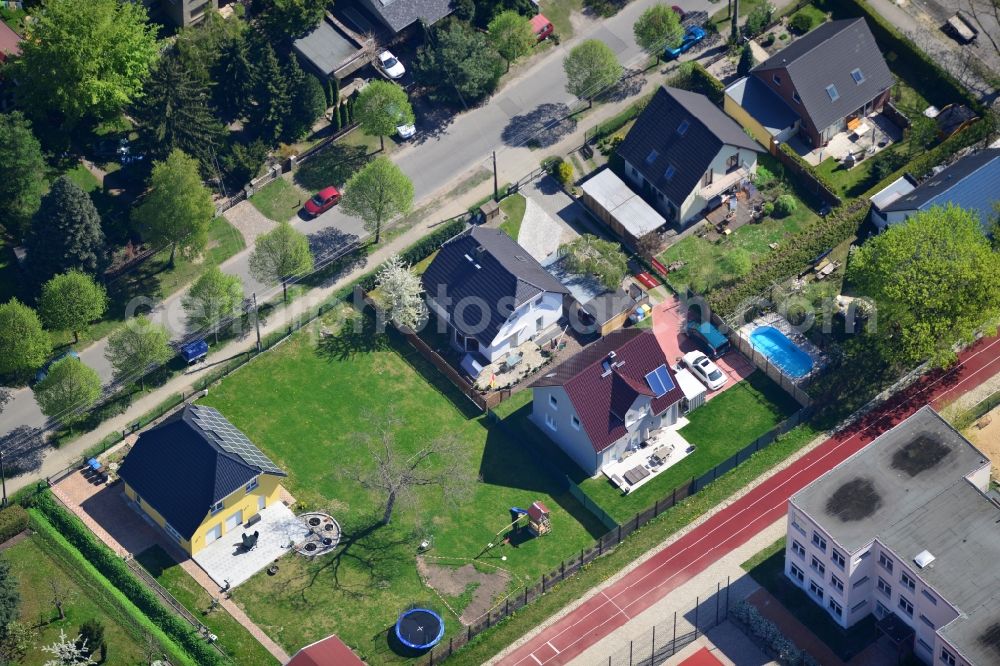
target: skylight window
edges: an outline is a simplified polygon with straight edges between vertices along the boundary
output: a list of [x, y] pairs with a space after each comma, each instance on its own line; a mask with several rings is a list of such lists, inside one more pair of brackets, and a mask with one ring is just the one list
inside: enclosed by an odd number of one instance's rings
[[826, 87], [826, 91], [830, 97], [831, 101], [835, 101], [839, 98], [839, 94], [835, 86], [836, 85], [831, 84]]
[[649, 154], [646, 159], [646, 164], [652, 164], [659, 156], [657, 150], [652, 150]]
[[860, 84], [864, 82], [865, 78], [861, 70], [857, 68], [851, 71], [851, 75], [856, 84]]
[[685, 118], [680, 124], [677, 129], [677, 133], [682, 136], [685, 134], [689, 127], [689, 122]]
[[669, 165], [664, 173], [664, 178], [668, 180], [672, 179], [672, 178], [676, 171], [674, 165]]

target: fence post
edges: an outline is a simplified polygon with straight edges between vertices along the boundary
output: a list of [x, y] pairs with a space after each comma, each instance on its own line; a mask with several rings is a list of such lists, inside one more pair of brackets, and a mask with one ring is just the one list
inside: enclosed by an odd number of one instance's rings
[[660, 500], [658, 499], [657, 499], [654, 504], [654, 518], [658, 516], [659, 510], [659, 504]]
[[671, 655], [672, 657], [676, 650], [676, 635], [677, 617], [677, 613], [675, 610], [673, 618], [673, 637], [671, 647]]
[[509, 616], [510, 613], [509, 608], [509, 596], [505, 601], [505, 616]]
[[630, 640], [629, 659], [629, 666], [633, 666], [633, 641]]
[[542, 593], [544, 594], [546, 590], [545, 585], [545, 574], [543, 573], [541, 577], [542, 589]]
[[528, 590], [527, 586], [525, 586], [524, 591], [524, 605], [527, 605], [528, 601]]
[[715, 625], [718, 625], [719, 621], [719, 615], [721, 591], [721, 583], [717, 581], [716, 608], [716, 612]]
[[622, 537], [621, 532], [621, 525], [618, 526], [617, 535], [617, 544], [620, 544], [621, 542]]
[[560, 580], [564, 580], [565, 576], [565, 560], [561, 561], [561, 565]]
[[696, 597], [695, 615], [694, 624], [694, 629], [695, 639], [697, 639], [698, 633], [698, 615], [700, 603], [700, 598]]
[[432, 647], [429, 653], [429, 662], [428, 662], [430, 666], [433, 666], [434, 662], [434, 654], [433, 649]]
[[656, 651], [655, 648], [655, 642], [656, 638], [655, 636], [656, 628], [655, 623], [652, 628], [652, 634], [651, 657], [651, 663], [653, 665]]

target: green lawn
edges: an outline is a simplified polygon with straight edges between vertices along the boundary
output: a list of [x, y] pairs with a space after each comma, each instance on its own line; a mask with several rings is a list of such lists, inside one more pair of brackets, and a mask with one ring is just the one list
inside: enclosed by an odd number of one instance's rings
[[167, 552], [159, 546], [154, 546], [139, 554], [136, 559], [163, 587], [214, 633], [218, 636], [218, 642], [228, 655], [238, 657], [238, 663], [242, 666], [271, 666], [279, 662], [238, 622], [222, 606], [208, 613], [212, 599], [205, 589], [186, 573]]
[[91, 193], [100, 190], [100, 184], [96, 177], [81, 163], [79, 163], [71, 169], [63, 174], [70, 180], [86, 192]]
[[852, 198], [860, 195], [876, 184], [876, 177], [872, 170], [876, 162], [876, 157], [885, 153], [897, 153], [908, 154], [908, 148], [906, 144], [898, 143], [888, 147], [877, 155], [868, 157], [850, 169], [845, 168], [834, 158], [830, 157], [821, 162], [817, 168], [818, 172], [827, 177], [839, 195], [844, 198]]
[[826, 21], [828, 18], [825, 12], [812, 5], [806, 5], [801, 9], [794, 13], [790, 17], [800, 14], [809, 16], [812, 20], [812, 29], [814, 29]]
[[675, 488], [704, 474], [771, 429], [799, 409], [797, 403], [761, 372], [755, 372], [748, 379], [725, 391], [688, 415], [689, 424], [679, 430], [679, 434], [696, 447], [696, 451], [628, 495], [624, 495], [603, 476], [583, 480], [579, 485], [596, 502], [619, 522], [625, 521], [667, 495]]
[[784, 573], [786, 538], [782, 538], [741, 565], [757, 583], [766, 589], [773, 596], [793, 615], [808, 628], [840, 658], [847, 662], [869, 645], [876, 639], [875, 618], [871, 614], [847, 631], [837, 625], [826, 610], [811, 599], [806, 592], [792, 583]]
[[283, 222], [293, 218], [310, 195], [300, 188], [293, 184], [287, 178], [278, 178], [257, 191], [249, 200], [259, 212], [269, 219], [278, 222]]
[[555, 33], [558, 35], [561, 41], [568, 40], [574, 33], [570, 18], [574, 12], [578, 12], [582, 10], [582, 0], [547, 0], [542, 8], [543, 13], [553, 24]]
[[[416, 570], [416, 546], [423, 537], [433, 536], [433, 555], [458, 563], [472, 560], [509, 522], [509, 508], [543, 500], [552, 510], [553, 531], [548, 536], [494, 549], [480, 559], [510, 570], [513, 588], [534, 580], [587, 546], [604, 531], [591, 515], [540, 470], [521, 443], [506, 438], [498, 426], [488, 427], [466, 398], [457, 394], [445, 378], [404, 343], [373, 332], [370, 320], [357, 332], [350, 321], [337, 335], [318, 342], [314, 332], [322, 325], [337, 330], [343, 312], [339, 309], [225, 380], [203, 401], [217, 408], [289, 474], [284, 485], [299, 500], [295, 510], [327, 509], [343, 525], [346, 545], [334, 555], [312, 561], [296, 556], [283, 557], [278, 575], [259, 574], [238, 588], [234, 596], [259, 625], [290, 652], [334, 631], [371, 663], [397, 661], [386, 642], [386, 631], [401, 610], [416, 602], [447, 612], [433, 591], [422, 584]], [[450, 469], [451, 478], [479, 478], [470, 497], [449, 498], [436, 486], [421, 487], [399, 505], [389, 527], [377, 527], [382, 497], [366, 492], [357, 479], [371, 466], [366, 439], [387, 416], [397, 420], [387, 426], [393, 434], [395, 450], [410, 456], [422, 445], [446, 434], [459, 438], [467, 447], [469, 459], [430, 460], [433, 470]], [[447, 624], [451, 635], [463, 629], [452, 615]]]
[[524, 196], [520, 194], [514, 194], [502, 200], [500, 206], [501, 210], [506, 217], [505, 221], [501, 223], [500, 228], [517, 242], [518, 235], [525, 211], [526, 205], [526, 200]]
[[[4, 551], [3, 555], [10, 561], [14, 576], [18, 579], [21, 598], [20, 620], [36, 628], [38, 635], [35, 646], [19, 664], [40, 666], [53, 656], [38, 649], [51, 644], [59, 638], [60, 628], [69, 636], [77, 636], [81, 624], [91, 619], [98, 619], [105, 625], [105, 640], [108, 645], [108, 665], [130, 665], [142, 662], [142, 646], [139, 633], [120, 624], [98, 600], [101, 596], [92, 591], [85, 579], [66, 570], [63, 564], [50, 556], [44, 543], [37, 537], [31, 537]], [[53, 602], [53, 584], [62, 599], [66, 618], [60, 621]]]

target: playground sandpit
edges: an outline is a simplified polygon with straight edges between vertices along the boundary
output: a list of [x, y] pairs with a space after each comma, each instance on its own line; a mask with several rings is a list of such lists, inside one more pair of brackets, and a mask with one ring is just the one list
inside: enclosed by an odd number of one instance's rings
[[472, 585], [476, 586], [471, 600], [459, 617], [459, 621], [467, 627], [486, 613], [507, 589], [512, 576], [504, 570], [496, 569], [489, 574], [478, 570], [471, 562], [458, 567], [437, 563], [432, 558], [418, 556], [417, 561], [418, 572], [426, 583], [447, 599], [461, 596]]

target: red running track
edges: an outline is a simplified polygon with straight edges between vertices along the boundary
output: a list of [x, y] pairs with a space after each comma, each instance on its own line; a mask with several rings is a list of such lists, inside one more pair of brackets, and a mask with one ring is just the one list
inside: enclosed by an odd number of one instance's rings
[[565, 664], [645, 610], [729, 552], [750, 540], [754, 535], [787, 513], [787, 499], [927, 403], [939, 408], [1000, 372], [1000, 337], [983, 338], [961, 354], [957, 363], [948, 370], [929, 373], [870, 413], [808, 453], [793, 464], [754, 488], [741, 499], [709, 518], [706, 522], [657, 553], [618, 581], [603, 588], [570, 613], [497, 662], [504, 666], [556, 666]]

